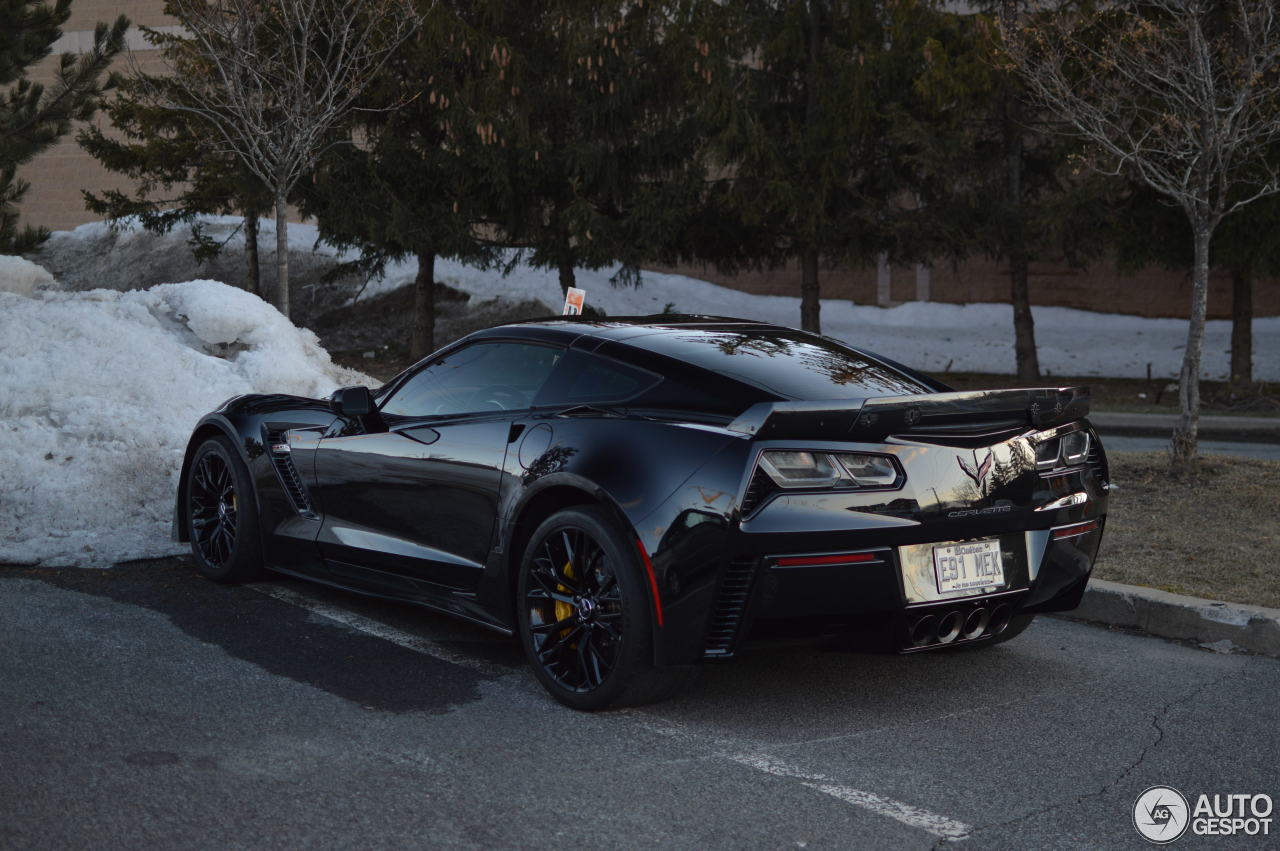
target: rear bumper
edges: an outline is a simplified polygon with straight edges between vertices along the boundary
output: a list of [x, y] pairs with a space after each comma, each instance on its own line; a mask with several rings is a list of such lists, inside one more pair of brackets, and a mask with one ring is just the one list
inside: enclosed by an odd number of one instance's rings
[[[733, 658], [748, 637], [770, 635], [851, 635], [878, 649], [909, 651], [994, 638], [1010, 616], [1068, 610], [1078, 606], [1089, 579], [1104, 529], [1104, 514], [1033, 531], [994, 531], [966, 537], [992, 537], [1000, 539], [1007, 584], [992, 594], [934, 596], [923, 600], [904, 583], [904, 565], [909, 553], [960, 538], [942, 535], [921, 540], [922, 528], [894, 544], [858, 548], [856, 540], [867, 536], [843, 534], [836, 539], [809, 541], [808, 554], [843, 553], [857, 555], [857, 562], [795, 565], [802, 541], [752, 541], [753, 535], [738, 535], [751, 543], [764, 543], [764, 549], [730, 558], [723, 568], [703, 640], [698, 647], [668, 647], [667, 664]], [[926, 617], [941, 622], [956, 612], [962, 629], [952, 638], [948, 629], [921, 636], [917, 628]], [[1074, 534], [1085, 523], [1088, 530]]]

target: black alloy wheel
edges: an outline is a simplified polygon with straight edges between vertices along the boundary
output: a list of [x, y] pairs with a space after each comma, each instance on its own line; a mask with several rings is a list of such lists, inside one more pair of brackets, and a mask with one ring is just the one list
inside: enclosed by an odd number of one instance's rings
[[517, 591], [518, 617], [522, 643], [536, 677], [557, 700], [572, 708], [591, 711], [614, 705], [647, 703], [665, 697], [689, 678], [689, 669], [653, 667], [653, 628], [649, 590], [642, 578], [644, 569], [634, 545], [621, 525], [596, 506], [581, 506], [556, 513], [538, 527], [523, 555]]
[[258, 537], [256, 501], [247, 470], [225, 437], [213, 437], [201, 444], [192, 459], [186, 483], [186, 522], [193, 555], [198, 570], [208, 578], [223, 582], [235, 582], [253, 579], [259, 574], [261, 566], [261, 545]]

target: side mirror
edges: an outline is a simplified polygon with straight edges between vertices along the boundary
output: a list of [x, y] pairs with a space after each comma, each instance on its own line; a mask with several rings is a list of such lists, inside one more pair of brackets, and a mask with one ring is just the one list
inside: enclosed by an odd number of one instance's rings
[[353, 418], [366, 416], [374, 411], [374, 404], [371, 392], [366, 386], [354, 386], [337, 389], [331, 396], [329, 404], [332, 412], [339, 416]]

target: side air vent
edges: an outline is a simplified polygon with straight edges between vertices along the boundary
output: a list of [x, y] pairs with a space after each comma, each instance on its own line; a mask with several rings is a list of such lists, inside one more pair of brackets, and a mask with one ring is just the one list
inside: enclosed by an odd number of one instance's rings
[[730, 562], [723, 577], [712, 613], [704, 653], [705, 658], [728, 658], [733, 654], [739, 635], [754, 579], [759, 565], [759, 559], [737, 559]]
[[304, 486], [293, 462], [287, 439], [283, 431], [268, 431], [269, 453], [274, 467], [291, 503], [299, 515], [308, 519], [320, 519], [312, 508]]
[[741, 504], [741, 513], [744, 517], [748, 516], [758, 508], [770, 495], [777, 487], [762, 468], [756, 467]]

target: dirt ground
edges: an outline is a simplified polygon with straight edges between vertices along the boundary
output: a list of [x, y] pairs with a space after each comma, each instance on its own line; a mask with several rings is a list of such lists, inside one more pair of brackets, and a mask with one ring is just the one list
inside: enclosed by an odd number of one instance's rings
[[1107, 524], [1094, 576], [1108, 580], [1158, 588], [1176, 593], [1280, 608], [1280, 462], [1220, 456], [1203, 458], [1187, 471], [1171, 472], [1167, 456], [1162, 453], [1111, 453], [1112, 477], [1118, 488], [1111, 493]]

